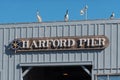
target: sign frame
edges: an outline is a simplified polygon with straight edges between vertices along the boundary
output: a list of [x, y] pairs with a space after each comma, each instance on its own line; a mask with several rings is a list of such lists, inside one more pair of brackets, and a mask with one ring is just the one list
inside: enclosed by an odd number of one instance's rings
[[[35, 51], [48, 51], [63, 50], [100, 50], [104, 49], [109, 45], [109, 41], [107, 37], [103, 35], [99, 35], [93, 36], [94, 35], [91, 35], [87, 36], [75, 36], [59, 37], [48, 37], [32, 38], [18, 38], [12, 41], [11, 45], [11, 49], [15, 51], [15, 53], [18, 52]], [[19, 43], [23, 42], [22, 43], [22, 44]], [[43, 48], [42, 45], [44, 45]], [[47, 47], [45, 47], [46, 44]], [[52, 45], [53, 47], [53, 48], [51, 47]], [[59, 42], [59, 46], [58, 44]], [[24, 47], [23, 45], [24, 43]], [[43, 43], [44, 41], [44, 44]], [[31, 45], [33, 46], [30, 46]]]

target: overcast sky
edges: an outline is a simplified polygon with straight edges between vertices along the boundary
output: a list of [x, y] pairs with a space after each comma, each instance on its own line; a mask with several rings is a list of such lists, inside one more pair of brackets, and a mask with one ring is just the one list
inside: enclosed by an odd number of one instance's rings
[[69, 16], [70, 20], [83, 20], [85, 19], [84, 14], [82, 17], [80, 14], [80, 10], [86, 6], [84, 5], [88, 5], [88, 19], [108, 19], [112, 12], [116, 13], [115, 14], [115, 18], [120, 18], [120, 0], [0, 0], [0, 23], [8, 23], [25, 22], [37, 22], [36, 15], [37, 10], [39, 10], [41, 16], [44, 22], [47, 21], [62, 21], [64, 20], [64, 16], [67, 9], [68, 9], [69, 13]]

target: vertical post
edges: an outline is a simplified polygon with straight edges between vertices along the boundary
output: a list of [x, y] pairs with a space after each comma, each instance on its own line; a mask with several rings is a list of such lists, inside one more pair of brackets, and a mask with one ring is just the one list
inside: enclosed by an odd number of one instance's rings
[[22, 67], [20, 67], [20, 80], [23, 80], [22, 71]]
[[87, 20], [87, 10], [86, 8], [85, 15], [85, 20]]
[[1, 71], [0, 69], [0, 80], [2, 80]]
[[86, 4], [85, 9], [85, 20], [87, 20], [87, 17], [88, 13], [87, 15], [88, 10], [87, 12], [88, 8], [88, 6]]

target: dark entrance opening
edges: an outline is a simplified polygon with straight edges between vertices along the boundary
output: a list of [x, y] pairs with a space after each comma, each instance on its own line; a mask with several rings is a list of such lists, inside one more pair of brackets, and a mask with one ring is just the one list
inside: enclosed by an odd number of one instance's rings
[[[84, 69], [84, 68], [80, 66], [58, 66], [60, 67], [56, 66], [58, 67], [54, 66], [49, 66], [51, 67], [32, 67], [32, 68], [23, 78], [23, 80], [91, 80], [91, 75], [87, 73], [87, 71], [85, 69], [87, 69], [91, 74], [92, 66], [83, 66], [86, 68]], [[23, 72], [29, 67], [22, 67]]]

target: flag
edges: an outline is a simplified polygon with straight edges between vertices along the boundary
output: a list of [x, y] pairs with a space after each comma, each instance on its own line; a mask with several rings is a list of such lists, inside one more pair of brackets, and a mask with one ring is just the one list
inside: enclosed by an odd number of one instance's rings
[[37, 16], [38, 22], [42, 22], [42, 20], [41, 15], [40, 17], [38, 10], [37, 12]]
[[80, 15], [84, 15], [88, 8], [87, 4], [81, 11], [80, 9]]
[[80, 15], [84, 15], [84, 10], [81, 10], [80, 13]]
[[66, 10], [66, 13], [64, 17], [64, 21], [68, 21], [69, 19], [68, 10]]
[[115, 15], [115, 13], [113, 11], [111, 15], [110, 14], [110, 19], [114, 19]]

